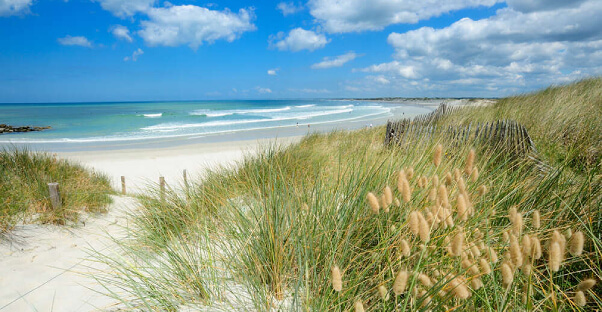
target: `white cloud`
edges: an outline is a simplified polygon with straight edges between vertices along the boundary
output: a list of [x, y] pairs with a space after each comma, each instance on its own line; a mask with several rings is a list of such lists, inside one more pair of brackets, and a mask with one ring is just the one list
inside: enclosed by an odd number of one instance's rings
[[269, 40], [282, 39], [275, 43], [270, 42], [270, 47], [275, 47], [282, 51], [287, 50], [295, 52], [305, 50], [313, 51], [322, 48], [331, 41], [322, 34], [319, 34], [313, 31], [307, 30], [300, 28], [295, 28], [290, 31], [288, 35], [284, 38], [284, 33], [280, 32], [276, 37], [272, 36]]
[[253, 10], [240, 9], [238, 13], [234, 13], [228, 10], [219, 11], [191, 5], [183, 5], [164, 8], [152, 8], [146, 12], [150, 20], [141, 21], [142, 29], [138, 33], [145, 41], [149, 46], [177, 46], [187, 44], [192, 48], [196, 48], [205, 42], [212, 43], [217, 40], [221, 39], [231, 42], [239, 37], [242, 33], [256, 29], [252, 21], [255, 18]]
[[316, 63], [312, 65], [311, 64], [311, 68], [316, 69], [323, 69], [335, 67], [340, 67], [344, 65], [346, 63], [353, 60], [358, 57], [358, 54], [357, 54], [352, 51], [342, 55], [336, 57], [332, 59], [325, 57], [322, 62]]
[[361, 71], [381, 74], [394, 85], [414, 90], [454, 91], [461, 85], [463, 90], [478, 95], [501, 95], [535, 89], [551, 84], [567, 81], [567, 77], [575, 78], [602, 74], [602, 25], [602, 2], [591, 0], [556, 8], [550, 4], [525, 13], [522, 7], [520, 12], [511, 7], [498, 10], [494, 16], [480, 20], [462, 19], [445, 28], [437, 29], [425, 27], [403, 33], [390, 33], [387, 42], [395, 48], [394, 60], [360, 69]]
[[18, 15], [22, 14], [29, 13], [29, 9], [33, 2], [33, 0], [0, 0], [0, 16], [5, 16]]
[[275, 76], [277, 75], [277, 70], [278, 72], [279, 68], [274, 68], [276, 69], [269, 69], [267, 72], [268, 75]]
[[136, 62], [139, 56], [145, 53], [144, 52], [142, 49], [138, 48], [138, 49], [134, 51], [131, 57], [128, 56], [124, 57], [124, 61], [128, 61], [131, 60], [135, 62]]
[[444, 1], [436, 0], [373, 0], [369, 1], [361, 0], [309, 0], [308, 6], [312, 15], [324, 28], [328, 33], [336, 33], [357, 32], [369, 30], [381, 30], [388, 25], [397, 24], [412, 24], [453, 11], [471, 7], [485, 6], [489, 7], [502, 0], [448, 0]]
[[382, 75], [377, 75], [379, 76], [367, 76], [366, 78], [375, 82], [379, 84], [386, 85], [390, 84], [390, 80], [386, 78]]
[[263, 88], [258, 86], [254, 89], [260, 94], [268, 94], [272, 93], [272, 90], [269, 88]]
[[92, 44], [86, 37], [82, 36], [72, 36], [68, 35], [62, 38], [58, 38], [57, 40], [60, 44], [68, 46], [77, 46], [88, 47], [92, 47]]
[[327, 89], [316, 89], [308, 88], [296, 89], [292, 88], [294, 89], [289, 89], [289, 91], [294, 92], [309, 94], [322, 94], [331, 93], [331, 91]]
[[134, 41], [133, 40], [130, 34], [130, 32], [128, 28], [124, 26], [120, 25], [116, 25], [110, 28], [110, 32], [118, 39], [123, 40], [130, 42]]
[[103, 9], [109, 11], [116, 16], [123, 18], [125, 17], [132, 16], [139, 12], [145, 12], [151, 8], [156, 1], [154, 0], [95, 0], [100, 3], [100, 4]]
[[302, 10], [303, 10], [303, 6], [299, 5], [300, 6], [296, 6], [293, 2], [281, 2], [277, 5], [277, 9], [281, 11], [284, 16], [290, 15], [298, 12]]

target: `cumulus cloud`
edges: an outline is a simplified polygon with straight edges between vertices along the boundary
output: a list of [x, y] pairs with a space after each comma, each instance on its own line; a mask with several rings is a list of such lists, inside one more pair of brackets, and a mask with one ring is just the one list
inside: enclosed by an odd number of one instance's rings
[[316, 63], [311, 66], [312, 69], [323, 69], [335, 67], [340, 67], [344, 65], [346, 63], [353, 60], [358, 57], [358, 55], [352, 51], [345, 54], [336, 57], [331, 59], [332, 58], [325, 57], [322, 62]]
[[[289, 50], [295, 52], [305, 50], [313, 51], [322, 48], [331, 41], [322, 34], [319, 34], [313, 31], [300, 28], [294, 28], [286, 35], [282, 32], [278, 33], [277, 35], [270, 38], [270, 46], [282, 51]], [[280, 40], [275, 43], [272, 42], [275, 40]]]
[[394, 60], [360, 69], [361, 71], [381, 74], [397, 85], [402, 85], [416, 90], [420, 88], [434, 88], [440, 90], [449, 90], [461, 85], [463, 90], [471, 90], [485, 94], [497, 95], [518, 92], [565, 81], [567, 77], [575, 77], [602, 74], [602, 55], [599, 51], [602, 46], [602, 20], [596, 17], [602, 15], [602, 2], [592, 0], [553, 9], [548, 6], [541, 7], [534, 11], [517, 10], [511, 6], [497, 11], [496, 15], [485, 19], [475, 20], [464, 18], [443, 29], [424, 27], [403, 33], [390, 33], [387, 42], [395, 48]]
[[120, 25], [116, 25], [110, 28], [110, 32], [118, 39], [123, 40], [130, 42], [134, 41], [133, 40], [130, 34], [130, 32], [128, 28], [124, 26]]
[[410, 0], [374, 0], [370, 1], [360, 0], [309, 0], [308, 5], [311, 14], [324, 28], [329, 33], [341, 33], [380, 30], [389, 25], [396, 24], [411, 24], [453, 11], [471, 7], [485, 6], [489, 7], [502, 0], [424, 0], [420, 1]]
[[302, 10], [303, 10], [303, 6], [299, 5], [299, 6], [296, 5], [292, 2], [281, 2], [277, 4], [277, 9], [281, 11], [284, 16], [290, 15], [298, 12]]
[[144, 52], [142, 49], [138, 48], [138, 49], [134, 51], [131, 57], [128, 56], [124, 57], [124, 61], [128, 61], [131, 60], [135, 62], [136, 62], [139, 56], [145, 53]]
[[60, 44], [68, 46], [78, 46], [87, 47], [89, 48], [93, 46], [91, 42], [85, 37], [83, 36], [72, 36], [68, 35], [62, 38], [58, 38], [57, 40]]
[[142, 29], [138, 33], [145, 41], [149, 46], [171, 46], [188, 45], [192, 48], [196, 48], [205, 42], [210, 44], [217, 40], [221, 39], [231, 42], [238, 38], [242, 33], [255, 30], [255, 26], [252, 22], [255, 17], [253, 10], [249, 9], [240, 9], [238, 13], [233, 13], [227, 9], [222, 11], [212, 10], [202, 7], [191, 5], [181, 5], [162, 8], [151, 8], [147, 12], [149, 19], [141, 22]]
[[32, 4], [33, 0], [0, 0], [0, 16], [8, 16], [24, 14], [29, 12], [29, 9]]
[[154, 0], [95, 0], [100, 3], [100, 4], [103, 9], [108, 11], [117, 16], [122, 18], [134, 15], [139, 12], [145, 12], [151, 8], [156, 1]]
[[274, 68], [276, 69], [269, 69], [267, 72], [268, 75], [275, 76], [277, 75], [277, 70], [278, 72], [279, 68]]

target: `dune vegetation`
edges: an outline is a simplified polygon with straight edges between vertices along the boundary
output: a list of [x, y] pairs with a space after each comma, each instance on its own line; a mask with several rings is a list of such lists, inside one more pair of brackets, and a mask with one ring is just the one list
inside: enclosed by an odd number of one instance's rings
[[440, 134], [402, 146], [383, 146], [385, 127], [311, 135], [288, 147], [267, 146], [256, 155], [250, 155], [236, 167], [215, 169], [199, 180], [161, 192], [157, 186], [140, 198], [140, 209], [132, 213], [129, 239], [119, 241], [116, 253], [96, 253], [95, 261], [107, 264], [109, 269], [92, 275], [126, 308], [175, 311], [188, 309], [314, 311], [449, 311], [574, 311], [602, 309], [600, 281], [602, 277], [602, 178], [600, 172], [600, 139], [602, 131], [602, 79], [591, 79], [530, 94], [502, 99], [491, 107], [467, 107], [438, 121], [441, 126], [510, 118], [526, 125], [537, 147], [537, 158], [547, 164], [545, 171], [530, 157], [513, 157], [496, 147], [474, 144], [456, 144]]
[[[68, 221], [76, 221], [80, 211], [97, 212], [104, 211], [111, 200], [108, 194], [113, 193], [109, 180], [106, 176], [92, 172], [77, 164], [58, 159], [52, 155], [45, 153], [29, 151], [25, 149], [9, 148], [0, 151], [0, 233], [7, 233], [19, 222], [35, 222], [64, 224]], [[59, 183], [62, 200], [62, 208], [57, 210], [52, 209], [48, 185], [51, 181]]]

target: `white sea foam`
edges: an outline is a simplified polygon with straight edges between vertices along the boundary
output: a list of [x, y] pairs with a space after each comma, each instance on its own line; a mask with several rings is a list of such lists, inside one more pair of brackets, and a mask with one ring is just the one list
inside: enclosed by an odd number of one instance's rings
[[250, 109], [228, 110], [220, 110], [214, 111], [205, 109], [199, 110], [194, 111], [189, 113], [189, 115], [205, 116], [210, 117], [219, 117], [232, 115], [236, 114], [243, 115], [264, 114], [266, 113], [281, 112], [291, 110], [291, 106], [287, 106], [282, 108], [264, 109]]
[[308, 105], [303, 105], [295, 106], [295, 108], [305, 108], [314, 107], [317, 105], [313, 104], [306, 104]]
[[163, 113], [151, 113], [147, 114], [143, 114], [141, 115], [147, 118], [158, 118], [163, 116]]

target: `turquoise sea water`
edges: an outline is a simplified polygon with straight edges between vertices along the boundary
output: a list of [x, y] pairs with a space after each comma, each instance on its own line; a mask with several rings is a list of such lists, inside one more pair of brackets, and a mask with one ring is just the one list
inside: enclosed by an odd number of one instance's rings
[[51, 130], [38, 132], [7, 134], [0, 135], [0, 145], [26, 145], [41, 146], [51, 144], [61, 146], [116, 144], [123, 144], [156, 140], [176, 140], [206, 137], [219, 137], [223, 135], [248, 135], [251, 131], [297, 129], [302, 127], [316, 129], [350, 128], [341, 126], [350, 125], [351, 128], [357, 128], [393, 117], [401, 113], [410, 115], [428, 112], [430, 109], [418, 106], [375, 102], [338, 100], [267, 100], [263, 101], [217, 101], [171, 102], [95, 103], [9, 104], [0, 104], [0, 124], [4, 123], [16, 126], [52, 126]]

